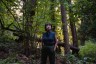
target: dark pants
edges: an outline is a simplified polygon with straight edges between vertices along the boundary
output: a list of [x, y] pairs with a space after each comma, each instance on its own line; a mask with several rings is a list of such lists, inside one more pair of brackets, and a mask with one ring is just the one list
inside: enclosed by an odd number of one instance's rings
[[46, 64], [47, 58], [48, 56], [49, 58], [50, 64], [55, 64], [55, 54], [54, 47], [43, 47], [41, 53], [41, 64]]

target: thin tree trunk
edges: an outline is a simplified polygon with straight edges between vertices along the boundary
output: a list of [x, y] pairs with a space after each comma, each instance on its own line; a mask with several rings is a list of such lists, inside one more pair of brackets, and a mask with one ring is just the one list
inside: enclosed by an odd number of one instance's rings
[[69, 40], [68, 31], [67, 24], [67, 20], [65, 7], [61, 2], [61, 11], [62, 21], [63, 27], [62, 25], [63, 29], [63, 32], [65, 45], [65, 54], [69, 54], [70, 52]]
[[[72, 36], [73, 45], [74, 47], [78, 47], [78, 42], [76, 29], [75, 23], [72, 10], [71, 6], [69, 8], [69, 15], [70, 25]], [[75, 53], [79, 53], [74, 50], [72, 51], [73, 55]], [[68, 1], [69, 5], [71, 5], [72, 5], [71, 0]]]
[[86, 34], [86, 30], [81, 31], [82, 28], [86, 26], [83, 25], [86, 25], [86, 21], [85, 18], [82, 18], [81, 20], [81, 24], [79, 32], [80, 34], [79, 40], [80, 38], [80, 45], [84, 46], [85, 44], [86, 36], [85, 32]]

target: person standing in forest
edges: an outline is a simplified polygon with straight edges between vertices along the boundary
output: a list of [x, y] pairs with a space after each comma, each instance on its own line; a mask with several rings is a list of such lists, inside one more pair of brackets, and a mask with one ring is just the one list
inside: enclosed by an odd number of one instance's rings
[[49, 24], [45, 24], [45, 31], [47, 32], [43, 33], [42, 38], [42, 44], [41, 57], [41, 64], [46, 64], [47, 58], [48, 56], [49, 58], [50, 64], [55, 64], [55, 52], [57, 44], [57, 39], [55, 34], [56, 33], [52, 31], [52, 24], [48, 23]]

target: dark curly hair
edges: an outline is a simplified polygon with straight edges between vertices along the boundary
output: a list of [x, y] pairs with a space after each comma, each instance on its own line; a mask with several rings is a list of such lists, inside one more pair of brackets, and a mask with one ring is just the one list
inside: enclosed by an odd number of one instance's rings
[[52, 24], [51, 23], [47, 23], [46, 25], [45, 23], [45, 32], [47, 30], [46, 27], [46, 26], [50, 25], [52, 30]]

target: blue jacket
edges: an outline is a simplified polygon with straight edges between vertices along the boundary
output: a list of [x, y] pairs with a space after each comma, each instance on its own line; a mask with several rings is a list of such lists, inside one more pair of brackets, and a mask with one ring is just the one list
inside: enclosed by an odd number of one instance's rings
[[43, 33], [42, 39], [42, 43], [45, 45], [50, 45], [48, 46], [55, 45], [55, 40], [56, 42], [55, 37], [55, 32], [49, 31], [51, 32], [47, 32]]

